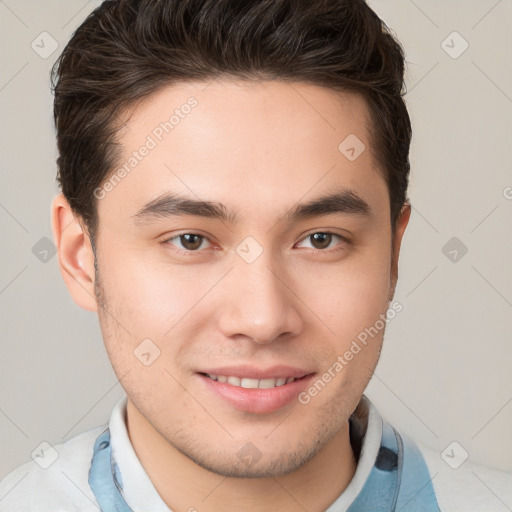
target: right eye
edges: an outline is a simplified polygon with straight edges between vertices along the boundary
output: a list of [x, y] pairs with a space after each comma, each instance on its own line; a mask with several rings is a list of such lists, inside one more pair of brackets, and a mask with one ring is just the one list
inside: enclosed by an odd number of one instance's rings
[[208, 240], [205, 236], [195, 233], [182, 233], [172, 237], [168, 239], [162, 243], [167, 244], [175, 245], [173, 242], [175, 241], [181, 245], [179, 252], [184, 253], [188, 253], [199, 252], [198, 249], [200, 249], [204, 241]]

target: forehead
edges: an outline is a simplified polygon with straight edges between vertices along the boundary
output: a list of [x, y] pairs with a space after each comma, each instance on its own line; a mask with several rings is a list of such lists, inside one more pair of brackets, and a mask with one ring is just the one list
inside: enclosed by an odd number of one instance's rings
[[231, 205], [234, 211], [266, 210], [284, 204], [291, 206], [302, 198], [309, 199], [341, 187], [360, 192], [368, 202], [385, 209], [386, 186], [373, 155], [369, 129], [369, 115], [365, 100], [357, 94], [337, 92], [327, 88], [298, 82], [265, 81], [260, 82], [218, 80], [211, 82], [192, 82], [165, 87], [142, 101], [130, 113], [117, 138], [123, 150], [116, 169], [124, 169], [122, 176], [99, 206], [99, 212], [113, 202], [117, 202], [117, 209], [131, 216], [148, 202], [169, 190], [197, 199], [212, 200]]
[[[246, 148], [251, 136], [256, 143], [266, 135], [267, 141], [275, 135], [280, 135], [273, 140], [280, 146], [295, 141], [310, 141], [312, 145], [319, 139], [332, 139], [335, 143], [342, 134], [351, 130], [362, 139], [368, 140], [370, 117], [365, 99], [359, 94], [338, 91], [328, 88], [301, 82], [227, 80], [218, 79], [211, 82], [194, 82], [180, 83], [164, 87], [141, 101], [127, 113], [126, 129], [118, 137], [126, 147], [137, 146], [140, 134], [131, 132], [133, 128], [151, 134], [161, 142], [169, 142], [181, 133], [184, 137], [190, 132], [203, 136], [205, 140], [215, 137], [236, 143], [243, 141]], [[187, 117], [193, 120], [185, 123]], [[170, 121], [171, 126], [165, 125]]]

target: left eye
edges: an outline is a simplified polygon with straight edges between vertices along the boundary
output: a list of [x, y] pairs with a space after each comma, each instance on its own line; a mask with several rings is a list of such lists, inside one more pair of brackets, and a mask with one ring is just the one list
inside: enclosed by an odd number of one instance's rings
[[309, 235], [302, 240], [311, 240], [314, 249], [322, 250], [328, 248], [333, 240], [333, 237], [340, 240], [345, 240], [342, 236], [332, 233], [328, 232], [317, 232]]

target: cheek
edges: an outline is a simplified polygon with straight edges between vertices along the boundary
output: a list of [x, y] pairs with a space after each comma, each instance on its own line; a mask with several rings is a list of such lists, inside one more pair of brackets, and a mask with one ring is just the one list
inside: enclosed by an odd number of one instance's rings
[[147, 337], [164, 338], [183, 319], [187, 319], [188, 314], [215, 283], [215, 277], [204, 276], [190, 265], [171, 265], [145, 257], [135, 251], [117, 263], [100, 268], [105, 294], [110, 308], [122, 317], [127, 329], [134, 337], [143, 338]]
[[300, 273], [299, 281], [300, 297], [307, 306], [319, 316], [326, 328], [326, 333], [330, 333], [337, 342], [349, 340], [367, 327], [372, 326], [387, 309], [388, 303], [390, 272], [390, 255], [382, 251], [368, 251], [366, 254], [362, 253], [353, 255], [344, 261], [315, 273], [304, 269], [304, 273]]

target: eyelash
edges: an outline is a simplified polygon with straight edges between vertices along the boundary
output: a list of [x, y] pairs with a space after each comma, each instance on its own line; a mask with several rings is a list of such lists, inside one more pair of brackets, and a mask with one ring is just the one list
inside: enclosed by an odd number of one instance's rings
[[[348, 239], [336, 233], [328, 231], [316, 231], [307, 235], [299, 241], [302, 242], [316, 234], [325, 234], [332, 235], [337, 238], [343, 243], [337, 245], [342, 245], [350, 243]], [[186, 235], [195, 235], [200, 237], [204, 240], [208, 240], [207, 237], [198, 233], [190, 232], [184, 232], [167, 239], [162, 242], [165, 245], [174, 245], [170, 242], [177, 239], [179, 240], [181, 236]], [[201, 250], [190, 250], [174, 249], [177, 253], [189, 256], [194, 255], [201, 252]], [[319, 252], [327, 253], [331, 253], [341, 249], [336, 246], [334, 248], [328, 249], [312, 249]]]

